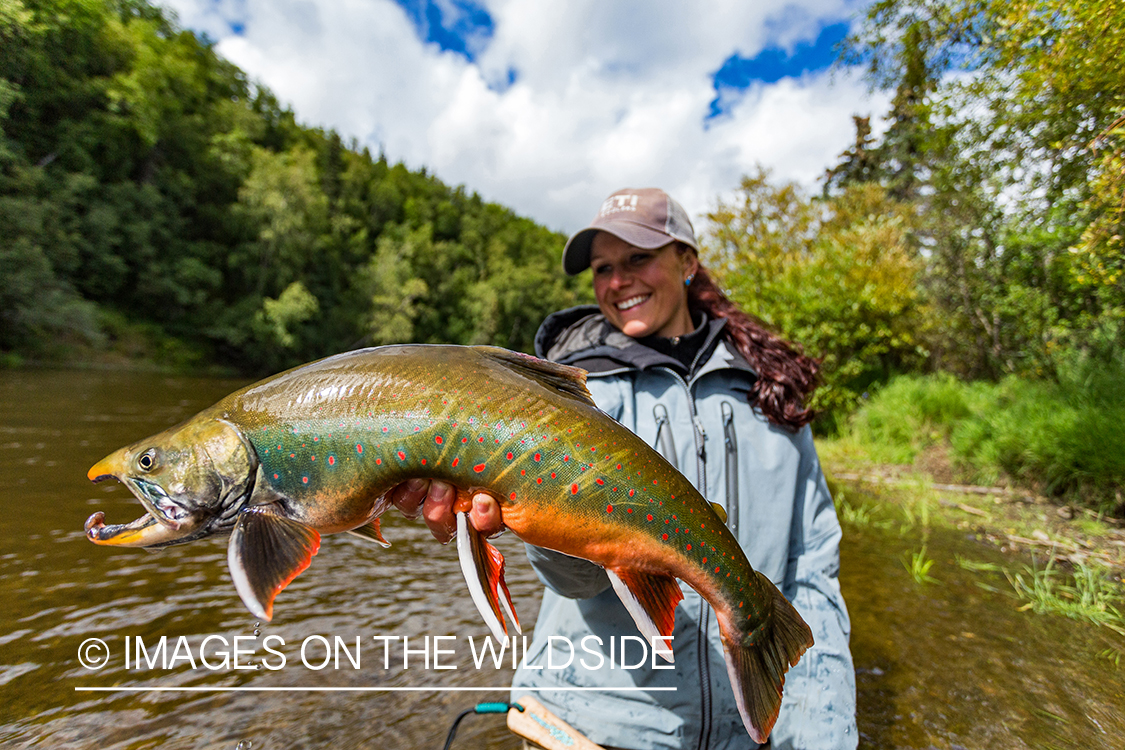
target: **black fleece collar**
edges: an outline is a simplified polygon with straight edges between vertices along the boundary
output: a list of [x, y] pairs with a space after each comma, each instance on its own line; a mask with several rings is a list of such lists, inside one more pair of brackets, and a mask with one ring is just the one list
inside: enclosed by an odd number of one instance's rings
[[[679, 372], [690, 375], [680, 361], [622, 333], [605, 319], [596, 305], [585, 305], [553, 313], [545, 319], [536, 335], [535, 348], [537, 356], [565, 364], [581, 367], [592, 373], [605, 372], [621, 368], [644, 369], [659, 366], [669, 367]], [[700, 327], [706, 329], [693, 370], [697, 369], [710, 358], [720, 339], [726, 320], [721, 318], [711, 320], [704, 315]], [[734, 352], [730, 366], [754, 372], [741, 356]]]

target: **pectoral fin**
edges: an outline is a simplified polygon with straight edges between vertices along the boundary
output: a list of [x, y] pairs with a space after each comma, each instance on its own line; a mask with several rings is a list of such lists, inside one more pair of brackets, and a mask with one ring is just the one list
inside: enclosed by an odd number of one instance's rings
[[683, 594], [675, 578], [669, 575], [660, 575], [620, 568], [607, 570], [611, 584], [642, 634], [653, 646], [657, 653], [668, 662], [673, 662], [673, 653], [669, 639], [674, 629], [675, 607], [683, 598]]
[[274, 597], [308, 567], [320, 544], [320, 534], [314, 529], [278, 514], [268, 506], [256, 506], [241, 511], [233, 529], [228, 546], [228, 564], [236, 588], [243, 602], [254, 615], [267, 621], [271, 620]]
[[522, 633], [504, 578], [504, 558], [500, 552], [472, 527], [465, 512], [457, 512], [456, 516], [457, 524], [457, 548], [462, 571], [474, 602], [495, 638], [503, 643], [507, 638], [507, 629], [501, 611], [501, 605], [515, 625], [517, 633]]
[[348, 533], [365, 540], [372, 541], [378, 544], [384, 548], [388, 548], [392, 545], [382, 536], [380, 526], [380, 519], [376, 518], [364, 525], [351, 530]]

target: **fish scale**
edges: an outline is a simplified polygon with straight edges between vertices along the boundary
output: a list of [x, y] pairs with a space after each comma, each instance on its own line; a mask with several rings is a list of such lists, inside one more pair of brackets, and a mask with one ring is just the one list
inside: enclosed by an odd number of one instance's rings
[[[583, 371], [495, 348], [411, 345], [377, 348], [342, 354], [282, 373], [234, 393], [181, 425], [112, 454], [90, 470], [91, 480], [113, 476], [129, 485], [150, 513], [128, 525], [107, 526], [99, 512], [86, 521], [87, 536], [100, 545], [161, 546], [229, 532], [228, 561], [237, 590], [253, 613], [269, 619], [276, 595], [310, 564], [322, 534], [349, 531], [384, 544], [377, 517], [387, 508], [389, 490], [410, 478], [441, 479], [454, 485], [462, 498], [483, 491], [497, 498], [504, 526], [528, 543], [593, 561], [606, 569], [614, 588], [657, 654], [672, 660], [670, 641], [676, 604], [682, 597], [676, 578], [696, 589], [716, 610], [736, 701], [750, 736], [762, 743], [777, 716], [785, 672], [813, 641], [807, 626], [771, 582], [753, 570], [732, 534], [690, 482], [642, 440], [597, 409], [585, 388]], [[466, 577], [482, 615], [499, 636], [505, 632], [501, 604], [515, 620], [503, 578], [503, 556], [458, 516], [458, 547]], [[168, 496], [153, 495], [154, 484]]]

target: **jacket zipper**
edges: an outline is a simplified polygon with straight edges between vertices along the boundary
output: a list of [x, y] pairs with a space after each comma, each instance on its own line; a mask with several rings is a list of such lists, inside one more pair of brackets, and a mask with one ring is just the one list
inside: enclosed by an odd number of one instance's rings
[[[701, 705], [701, 725], [698, 747], [703, 750], [709, 746], [712, 723], [712, 704], [709, 657], [709, 639], [710, 605], [700, 596], [698, 665], [700, 677]], [[682, 385], [686, 392], [696, 445], [697, 472], [700, 492], [706, 499], [707, 493], [706, 468], [706, 434], [703, 428], [702, 421], [697, 413], [695, 401], [689, 384], [676, 371], [666, 368], [660, 367], [656, 369], [666, 372]]]
[[738, 463], [738, 448], [736, 435], [733, 422], [734, 414], [732, 405], [724, 400], [721, 404], [724, 437], [727, 519], [727, 524], [733, 535], [737, 538], [738, 534], [739, 510]]

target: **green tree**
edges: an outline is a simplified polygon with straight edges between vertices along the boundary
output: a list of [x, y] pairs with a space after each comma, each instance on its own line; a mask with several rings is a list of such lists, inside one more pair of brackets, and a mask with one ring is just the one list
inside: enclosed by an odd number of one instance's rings
[[910, 217], [901, 204], [890, 199], [882, 188], [871, 183], [849, 187], [842, 195], [825, 200], [811, 200], [793, 183], [774, 185], [761, 167], [755, 175], [744, 177], [734, 204], [722, 203], [708, 216], [703, 257], [737, 304], [801, 345], [807, 353], [822, 360], [825, 385], [815, 394], [813, 406], [828, 413], [822, 423], [829, 429], [854, 406], [859, 395], [875, 382], [883, 382], [895, 373], [917, 368], [926, 355], [923, 342], [930, 321], [917, 284], [922, 265], [907, 241]]

